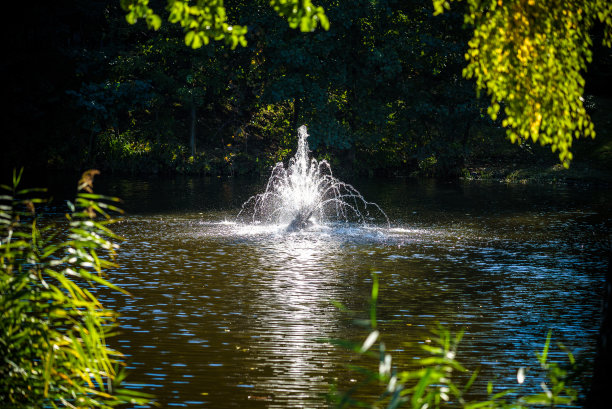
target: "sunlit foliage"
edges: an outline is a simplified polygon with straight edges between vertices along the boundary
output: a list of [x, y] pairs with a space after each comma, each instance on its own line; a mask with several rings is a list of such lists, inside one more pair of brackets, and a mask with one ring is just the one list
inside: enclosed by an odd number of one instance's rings
[[[606, 0], [570, 0], [566, 1], [546, 0], [468, 0], [465, 21], [475, 28], [465, 57], [468, 63], [462, 74], [468, 78], [475, 78], [478, 90], [486, 90], [492, 101], [487, 113], [495, 120], [503, 106], [504, 116], [503, 123], [512, 142], [532, 141], [551, 146], [552, 151], [558, 151], [560, 161], [567, 167], [574, 156], [570, 150], [574, 138], [595, 136], [594, 126], [585, 109], [583, 96], [585, 81], [583, 76], [592, 58], [592, 41], [588, 33], [598, 21], [605, 25], [604, 44], [612, 47], [612, 3]], [[448, 0], [433, 0], [436, 15], [451, 7]]]
[[37, 216], [36, 206], [44, 201], [35, 196], [41, 189], [23, 189], [19, 188], [21, 173], [14, 172], [12, 186], [1, 185], [5, 193], [0, 198], [0, 407], [23, 408], [61, 407], [78, 408], [110, 408], [124, 403], [143, 404], [149, 402], [149, 397], [138, 392], [120, 388], [125, 375], [121, 368], [122, 354], [108, 347], [106, 339], [116, 326], [117, 313], [104, 307], [96, 297], [94, 285], [124, 292], [103, 277], [103, 270], [113, 266], [118, 237], [107, 226], [114, 222], [109, 213], [119, 211], [113, 204], [118, 199], [92, 194], [92, 182], [97, 170], [84, 173], [78, 187], [79, 191], [75, 203], [71, 203], [66, 225], [40, 227], [41, 222]]
[[[195, 49], [208, 44], [211, 39], [218, 41], [223, 40], [234, 49], [239, 45], [246, 46], [247, 42], [245, 37], [247, 26], [232, 25], [227, 22], [226, 11], [222, 0], [197, 0], [193, 2], [186, 0], [168, 0], [167, 9], [169, 13], [168, 22], [179, 24], [185, 32], [185, 44]], [[312, 31], [320, 24], [324, 29], [329, 29], [329, 22], [322, 7], [313, 5], [310, 0], [270, 0], [270, 4], [279, 15], [287, 19], [291, 28], [298, 28], [302, 31]], [[144, 19], [149, 28], [156, 30], [160, 28], [162, 22], [161, 18], [149, 5], [149, 0], [121, 0], [121, 6], [127, 12], [126, 19], [128, 23], [133, 24], [139, 19]]]

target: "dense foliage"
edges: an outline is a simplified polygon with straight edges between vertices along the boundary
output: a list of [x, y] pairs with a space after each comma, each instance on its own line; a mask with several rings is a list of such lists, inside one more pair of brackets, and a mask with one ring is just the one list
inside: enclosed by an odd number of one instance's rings
[[[8, 167], [39, 163], [52, 168], [97, 167], [114, 171], [149, 173], [250, 174], [256, 172], [267, 173], [272, 164], [287, 157], [295, 147], [297, 126], [307, 124], [312, 136], [310, 142], [316, 156], [330, 160], [335, 169], [346, 172], [458, 176], [470, 161], [515, 160], [530, 156], [530, 146], [521, 139], [521, 146], [506, 147], [503, 125], [512, 119], [487, 115], [487, 100], [477, 98], [473, 88], [480, 83], [462, 77], [470, 34], [464, 24], [464, 15], [470, 13], [469, 2], [458, 3], [449, 11], [435, 17], [431, 0], [359, 0], [348, 3], [335, 1], [261, 0], [192, 1], [174, 0], [91, 0], [85, 5], [75, 0], [63, 0], [60, 5], [42, 5], [30, 11], [28, 29], [12, 20], [7, 27], [15, 41], [8, 45], [11, 57], [1, 68], [7, 83], [6, 96], [12, 103], [2, 111], [12, 145], [0, 153], [2, 164]], [[546, 104], [541, 102], [543, 119], [540, 128], [545, 136], [552, 116], [543, 114]], [[589, 68], [605, 82], [606, 65], [593, 66]], [[608, 48], [597, 53], [600, 61], [612, 60]], [[510, 104], [500, 96], [495, 100], [510, 110]], [[585, 110], [598, 108], [594, 103], [581, 105]], [[567, 126], [581, 126], [578, 117]], [[516, 133], [523, 129], [512, 124], [509, 129]], [[565, 112], [557, 103], [554, 115]], [[589, 36], [586, 25], [580, 35]], [[583, 120], [583, 129], [592, 127]], [[517, 109], [531, 106], [516, 104]], [[504, 64], [516, 64], [510, 58]]]
[[6, 193], [1, 196], [0, 221], [0, 407], [22, 408], [47, 407], [109, 408], [127, 402], [139, 404], [148, 402], [148, 396], [121, 388], [125, 373], [120, 369], [123, 354], [108, 347], [105, 339], [114, 331], [117, 313], [104, 307], [96, 297], [95, 285], [125, 292], [102, 277], [104, 270], [112, 266], [118, 239], [107, 226], [114, 221], [108, 212], [119, 210], [112, 204], [118, 200], [94, 194], [91, 189], [93, 178], [97, 171], [85, 172], [79, 183], [79, 192], [67, 218], [67, 226], [56, 226], [42, 222], [37, 216], [35, 206], [43, 201], [32, 195], [41, 190], [19, 188], [21, 174], [14, 173], [12, 186], [1, 186]]
[[[491, 97], [490, 115], [495, 121], [502, 106], [505, 116], [503, 123], [512, 142], [523, 141], [530, 139], [543, 145], [550, 145], [553, 151], [559, 151], [559, 158], [567, 168], [574, 155], [570, 151], [574, 138], [595, 136], [594, 126], [586, 110], [584, 102], [585, 73], [592, 60], [592, 40], [589, 33], [598, 21], [603, 25], [603, 44], [612, 47], [612, 3], [606, 0], [536, 1], [511, 0], [489, 1], [467, 0], [468, 8], [464, 21], [475, 28], [466, 56], [468, 64], [464, 71], [466, 78], [475, 78], [479, 90], [486, 90]], [[444, 0], [434, 0], [437, 14], [449, 7], [449, 2]]]
[[[329, 26], [322, 19], [322, 25], [329, 30], [304, 34], [296, 33], [262, 4], [236, 2], [231, 9], [252, 29], [248, 48], [223, 55], [224, 67], [231, 66], [232, 104], [246, 115], [236, 120], [230, 147], [235, 147], [224, 158], [233, 164], [235, 155], [244, 158], [249, 137], [253, 133], [274, 146], [266, 134], [273, 127], [266, 124], [264, 129], [252, 129], [269, 110], [277, 111], [279, 106], [284, 117], [282, 132], [289, 135], [302, 123], [308, 124], [311, 131], [311, 147], [340, 159], [350, 165], [354, 163], [371, 172], [381, 167], [399, 169], [420, 164], [424, 171], [434, 167], [436, 173], [449, 173], [461, 169], [473, 127], [482, 122], [481, 107], [474, 98], [471, 85], [460, 77], [466, 37], [462, 29], [461, 13], [445, 16], [442, 23], [433, 18], [429, 2], [357, 1], [348, 6], [334, 2], [323, 2], [327, 19], [337, 23]], [[198, 89], [208, 88], [215, 82], [203, 78]], [[219, 59], [219, 54], [214, 50], [208, 52], [211, 62]], [[266, 166], [283, 157], [273, 156], [264, 161]], [[217, 78], [228, 84], [227, 73], [221, 72]], [[299, 25], [310, 32], [314, 25], [304, 23]], [[235, 146], [235, 142], [244, 142], [245, 150]]]
[[[227, 14], [222, 0], [198, 0], [191, 4], [188, 0], [168, 0], [166, 8], [169, 13], [168, 20], [181, 26], [185, 32], [185, 44], [195, 49], [208, 44], [210, 39], [223, 40], [234, 49], [239, 45], [247, 46], [245, 35], [248, 29], [244, 26], [227, 24]], [[295, 28], [299, 27], [301, 31], [313, 31], [319, 23], [327, 30], [329, 26], [329, 22], [322, 7], [314, 6], [310, 0], [270, 0], [270, 4], [279, 15], [288, 19], [290, 27]], [[145, 19], [148, 27], [157, 30], [161, 25], [161, 19], [149, 5], [149, 0], [121, 0], [122, 8], [127, 12], [126, 19], [128, 23], [133, 24], [140, 18]]]

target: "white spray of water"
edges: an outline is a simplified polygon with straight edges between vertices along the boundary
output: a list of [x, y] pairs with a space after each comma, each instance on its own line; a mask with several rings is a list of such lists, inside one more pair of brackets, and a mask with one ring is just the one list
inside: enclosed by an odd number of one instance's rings
[[305, 228], [314, 223], [341, 222], [355, 222], [365, 224], [370, 217], [383, 217], [389, 225], [388, 217], [376, 203], [367, 202], [353, 186], [340, 181], [333, 176], [330, 165], [326, 160], [318, 161], [314, 158], [310, 159], [307, 141], [308, 134], [306, 126], [301, 126], [298, 130], [298, 147], [295, 156], [291, 158], [287, 167], [281, 162], [277, 163], [273, 169], [264, 192], [249, 198], [244, 204], [237, 218], [239, 222], [259, 224], [275, 224], [286, 225], [289, 230], [297, 230]]

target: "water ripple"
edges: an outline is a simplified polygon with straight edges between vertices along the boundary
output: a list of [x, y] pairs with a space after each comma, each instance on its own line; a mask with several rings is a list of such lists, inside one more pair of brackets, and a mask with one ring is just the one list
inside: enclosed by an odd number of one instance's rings
[[391, 228], [345, 225], [318, 226], [288, 235], [282, 226], [250, 226], [224, 221], [224, 212], [212, 211], [132, 216], [118, 226], [118, 232], [126, 238], [118, 257], [120, 268], [111, 273], [112, 281], [132, 292], [133, 298], [101, 294], [107, 305], [121, 312], [121, 336], [110, 340], [128, 354], [132, 377], [142, 383], [128, 386], [160, 395], [163, 406], [239, 407], [257, 405], [270, 408], [321, 407], [330, 384], [351, 385], [345, 364], [356, 357], [318, 340], [322, 338], [362, 339], [365, 333], [331, 303], [336, 300], [365, 318], [373, 271], [379, 272], [381, 285], [378, 318], [389, 349], [400, 351], [395, 359], [398, 365], [411, 365], [419, 350], [405, 342], [422, 342], [435, 320], [467, 331], [458, 357], [467, 367], [483, 366], [480, 385], [499, 374], [498, 384], [513, 384], [517, 368], [533, 363], [533, 350], [541, 348], [547, 330], [554, 329], [556, 338], [572, 349], [581, 348], [587, 357], [592, 356], [599, 304], [594, 289], [602, 283], [606, 262], [592, 219], [594, 212], [582, 211], [497, 212], [471, 216], [473, 209], [449, 214], [439, 212], [428, 202], [429, 214], [417, 200], [408, 204], [419, 212], [399, 215]]

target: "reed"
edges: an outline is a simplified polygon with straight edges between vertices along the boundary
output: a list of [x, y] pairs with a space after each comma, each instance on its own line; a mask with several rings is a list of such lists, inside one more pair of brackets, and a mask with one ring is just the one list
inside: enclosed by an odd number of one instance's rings
[[[569, 406], [577, 402], [579, 392], [572, 385], [573, 376], [578, 370], [575, 357], [560, 344], [557, 345], [567, 353], [568, 365], [562, 365], [549, 359], [551, 346], [552, 330], [548, 333], [542, 351], [535, 353], [541, 372], [536, 376], [532, 376], [525, 367], [517, 368], [517, 388], [495, 388], [493, 382], [488, 382], [486, 391], [472, 391], [473, 387], [478, 375], [478, 370], [469, 371], [458, 360], [458, 350], [464, 331], [454, 334], [443, 325], [437, 324], [426, 342], [420, 346], [424, 354], [417, 361], [416, 369], [399, 369], [393, 364], [395, 360], [392, 353], [387, 351], [381, 333], [377, 328], [376, 311], [379, 284], [374, 273], [369, 315], [369, 320], [360, 320], [369, 325], [369, 332], [363, 343], [351, 343], [344, 340], [330, 340], [335, 344], [349, 349], [378, 361], [377, 370], [364, 367], [353, 367], [354, 371], [361, 373], [363, 377], [357, 385], [348, 391], [338, 391], [334, 388], [330, 394], [330, 399], [336, 408], [364, 407], [393, 409], [398, 408], [427, 409], [440, 408], [489, 409]], [[540, 382], [536, 387], [528, 388], [523, 387], [530, 382]], [[372, 388], [381, 392], [377, 395], [367, 396]], [[487, 396], [481, 400], [473, 396]], [[362, 393], [367, 389], [368, 393]]]
[[120, 387], [126, 375], [123, 369], [123, 354], [107, 346], [106, 339], [116, 330], [118, 313], [104, 307], [95, 294], [97, 286], [129, 294], [105, 279], [105, 270], [117, 266], [114, 262], [120, 239], [109, 227], [117, 220], [111, 215], [122, 213], [116, 205], [119, 199], [93, 193], [93, 177], [99, 173], [96, 169], [85, 172], [79, 181], [76, 200], [69, 204], [69, 211], [63, 224], [45, 222], [37, 212], [37, 206], [46, 201], [38, 197], [45, 189], [20, 189], [22, 171], [13, 173], [12, 184], [0, 186], [4, 192], [0, 199], [0, 407], [22, 408], [43, 407], [111, 408], [124, 403], [141, 404], [151, 403], [152, 396]]

